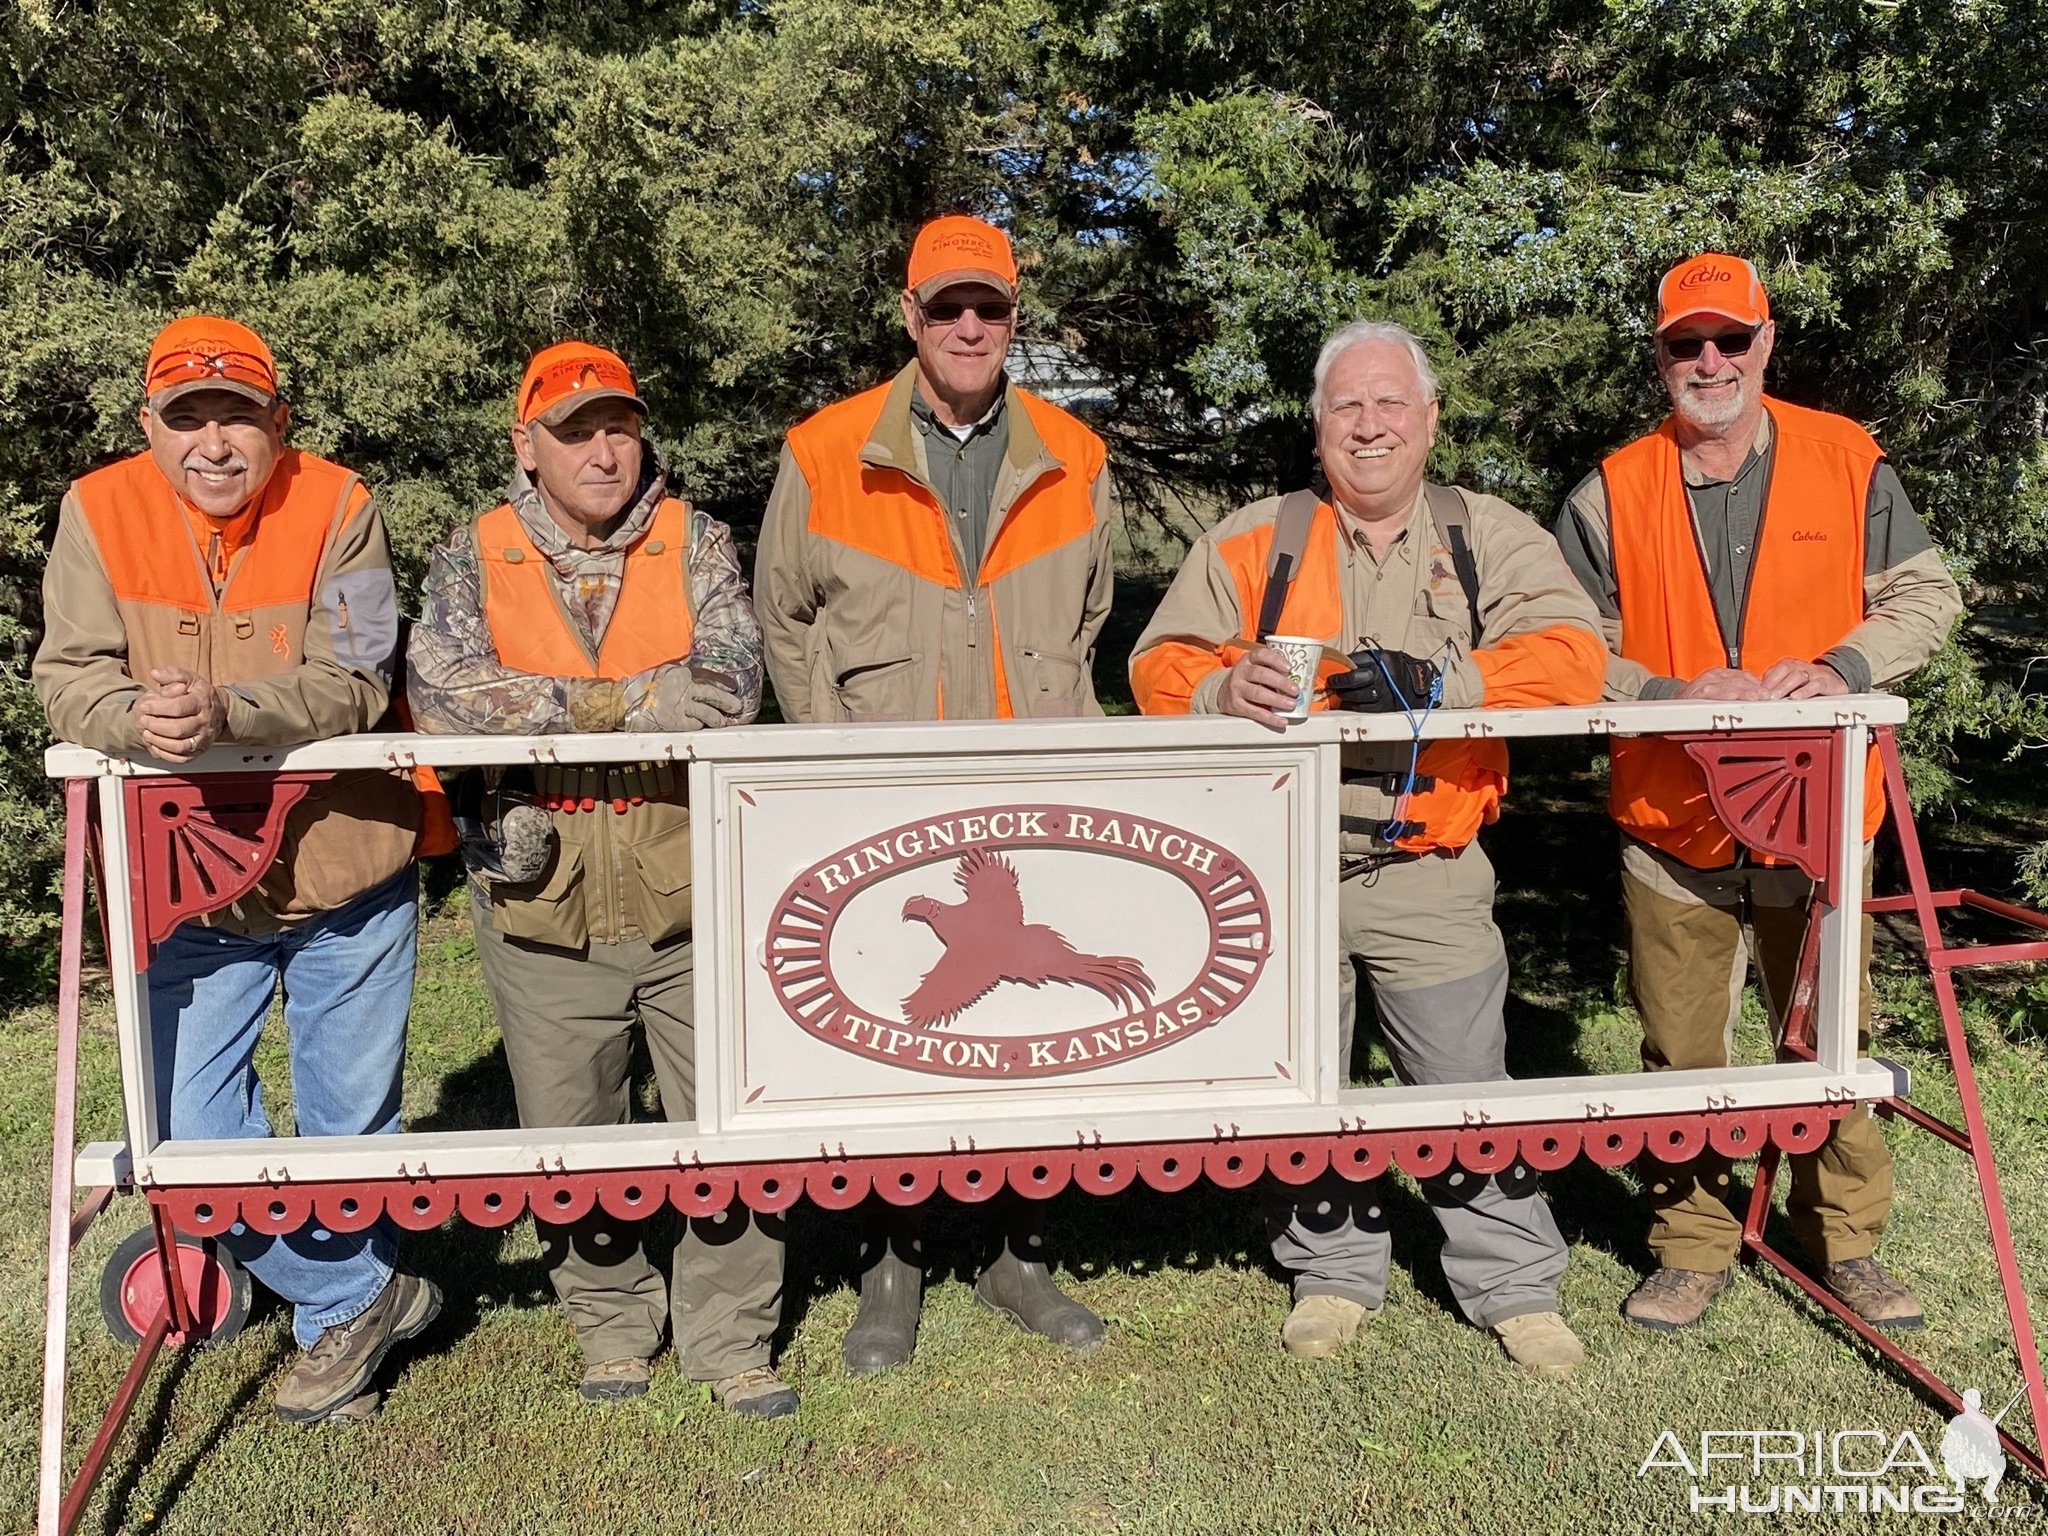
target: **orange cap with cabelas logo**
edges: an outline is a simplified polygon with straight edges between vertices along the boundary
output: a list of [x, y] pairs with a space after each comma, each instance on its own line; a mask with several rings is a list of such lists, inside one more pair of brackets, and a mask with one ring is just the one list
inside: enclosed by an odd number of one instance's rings
[[1678, 263], [1665, 274], [1658, 287], [1656, 329], [1659, 334], [1679, 320], [1701, 313], [1725, 316], [1749, 327], [1760, 327], [1770, 319], [1768, 298], [1753, 264], [1742, 258], [1716, 252], [1705, 252]]
[[160, 411], [181, 396], [204, 391], [227, 391], [268, 406], [279, 394], [276, 365], [269, 347], [252, 329], [233, 320], [211, 315], [191, 315], [174, 320], [161, 329], [152, 344], [145, 367], [144, 389], [151, 410]]
[[993, 225], [965, 215], [947, 215], [931, 221], [921, 228], [912, 246], [908, 270], [908, 284], [920, 301], [930, 299], [947, 287], [964, 283], [984, 283], [1015, 299], [1018, 272], [1008, 237]]
[[646, 409], [627, 364], [615, 353], [591, 343], [572, 339], [543, 348], [531, 358], [520, 383], [516, 403], [516, 420], [521, 426], [537, 421], [553, 427], [593, 400], [613, 398], [626, 400], [645, 415]]

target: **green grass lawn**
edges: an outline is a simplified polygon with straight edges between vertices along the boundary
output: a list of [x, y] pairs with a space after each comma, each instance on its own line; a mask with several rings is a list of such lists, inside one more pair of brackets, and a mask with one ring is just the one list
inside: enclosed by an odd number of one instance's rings
[[[1336, 1361], [1295, 1363], [1277, 1348], [1287, 1291], [1267, 1262], [1252, 1192], [1062, 1196], [1050, 1224], [1074, 1292], [1110, 1320], [1108, 1342], [1091, 1358], [1072, 1360], [978, 1308], [964, 1279], [976, 1223], [952, 1212], [933, 1231], [934, 1276], [915, 1362], [882, 1378], [847, 1379], [837, 1349], [853, 1313], [851, 1219], [796, 1211], [782, 1370], [805, 1395], [796, 1417], [760, 1426], [731, 1420], [665, 1359], [639, 1403], [598, 1410], [576, 1400], [577, 1349], [547, 1290], [530, 1227], [443, 1230], [409, 1239], [409, 1259], [449, 1292], [442, 1320], [387, 1369], [389, 1401], [373, 1425], [299, 1431], [271, 1417], [270, 1387], [291, 1352], [284, 1314], [271, 1304], [236, 1342], [157, 1367], [83, 1529], [206, 1533], [733, 1532], [1643, 1532], [1754, 1518], [1770, 1529], [1931, 1529], [1930, 1516], [1693, 1516], [1681, 1475], [1636, 1472], [1665, 1427], [1694, 1447], [1705, 1428], [1910, 1429], [1934, 1455], [1946, 1417], [1776, 1278], [1746, 1271], [1698, 1329], [1670, 1338], [1630, 1329], [1616, 1308], [1648, 1261], [1630, 1176], [1581, 1163], [1547, 1180], [1573, 1255], [1562, 1302], [1592, 1358], [1569, 1384], [1528, 1381], [1453, 1313], [1435, 1261], [1436, 1229], [1407, 1180], [1389, 1189], [1397, 1253], [1388, 1307]], [[1510, 1018], [1516, 1071], [1622, 1070], [1635, 1061], [1611, 879], [1613, 843], [1590, 792], [1593, 766], [1561, 754], [1492, 837], [1517, 980]], [[0, 1017], [0, 1528], [28, 1528], [39, 1405], [53, 1009], [42, 1004]], [[1960, 1153], [1895, 1125], [1900, 1194], [1882, 1255], [1918, 1287], [1931, 1318], [1923, 1348], [1938, 1370], [1999, 1404], [2018, 1385], [1975, 1188]], [[463, 917], [445, 904], [428, 923], [410, 1045], [407, 1120], [444, 1127], [504, 1122], [511, 1097]], [[2048, 1230], [2048, 988], [2015, 980], [1972, 994], [1981, 1078], [2026, 1269], [2041, 1278]], [[97, 1316], [98, 1266], [143, 1209], [123, 1198], [81, 1247], [70, 1316], [73, 1456], [81, 1449], [127, 1360]], [[1878, 1049], [1910, 1065], [1919, 1102], [1954, 1111], [1929, 1005], [1887, 948]], [[118, 1074], [107, 998], [89, 997], [80, 1131], [87, 1140], [118, 1134]], [[2009, 1480], [2007, 1495], [2048, 1503], [2048, 1492]], [[273, 1038], [263, 1068], [276, 1083], [283, 1059]], [[1744, 1047], [1763, 1049], [1754, 1017]]]

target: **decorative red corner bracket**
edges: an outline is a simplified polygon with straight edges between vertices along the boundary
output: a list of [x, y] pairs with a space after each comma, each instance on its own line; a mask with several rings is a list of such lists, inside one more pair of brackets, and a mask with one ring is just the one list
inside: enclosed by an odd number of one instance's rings
[[123, 783], [129, 834], [131, 911], [135, 914], [135, 966], [146, 969], [156, 945], [186, 919], [228, 906], [255, 888], [277, 857], [287, 816], [313, 786], [334, 776], [324, 771], [266, 774], [223, 774], [194, 779], [130, 778]]
[[1677, 733], [1666, 739], [1679, 742], [1702, 770], [1713, 811], [1744, 845], [1756, 852], [1790, 861], [1825, 888], [1832, 883], [1831, 856], [1836, 815], [1835, 766], [1839, 751], [1839, 732], [1822, 727], [1806, 730], [1717, 734]]

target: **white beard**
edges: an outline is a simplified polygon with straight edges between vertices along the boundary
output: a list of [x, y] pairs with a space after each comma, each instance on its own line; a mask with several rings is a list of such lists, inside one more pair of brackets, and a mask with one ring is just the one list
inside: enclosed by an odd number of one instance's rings
[[1703, 428], [1714, 429], [1727, 427], [1739, 419], [1748, 403], [1749, 391], [1747, 384], [1738, 377], [1734, 388], [1718, 403], [1703, 399], [1691, 388], [1680, 388], [1674, 409], [1690, 423]]

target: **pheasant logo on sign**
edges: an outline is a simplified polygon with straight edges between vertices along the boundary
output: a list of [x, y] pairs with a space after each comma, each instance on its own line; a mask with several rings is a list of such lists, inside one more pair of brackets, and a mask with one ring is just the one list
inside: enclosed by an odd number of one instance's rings
[[[786, 1016], [814, 1037], [865, 1058], [917, 1073], [982, 1078], [1055, 1076], [1087, 1071], [1170, 1047], [1226, 1019], [1253, 990], [1271, 953], [1271, 917], [1264, 891], [1240, 858], [1181, 827], [1128, 813], [1068, 805], [1000, 805], [904, 824], [849, 845], [798, 874], [775, 904], [763, 957], [771, 987]], [[1082, 891], [1126, 892], [1124, 905], [1177, 925], [1172, 943], [1115, 946], [1156, 950], [1138, 954], [1099, 952], [1080, 924], [1089, 921]], [[928, 926], [940, 952], [902, 970], [897, 991], [864, 984], [865, 996], [853, 998], [841, 977], [891, 950], [881, 924]], [[979, 1021], [1007, 994], [1027, 998], [1028, 1026]], [[933, 866], [948, 866], [960, 901], [944, 901], [929, 893]], [[1172, 903], [1149, 891], [1162, 876], [1189, 894]], [[912, 893], [898, 903], [878, 888], [907, 877]], [[901, 998], [896, 1006], [877, 1006], [877, 996]]]
[[1026, 924], [1016, 869], [1000, 856], [978, 849], [961, 858], [955, 879], [967, 899], [949, 906], [926, 896], [913, 896], [904, 903], [903, 919], [925, 921], [946, 946], [946, 953], [902, 1003], [906, 1021], [926, 1029], [946, 1026], [1005, 981], [1036, 988], [1052, 982], [1089, 988], [1128, 1008], [1142, 1007], [1152, 996], [1153, 984], [1138, 961], [1128, 956], [1099, 956], [1077, 952], [1064, 936], [1044, 924]]

